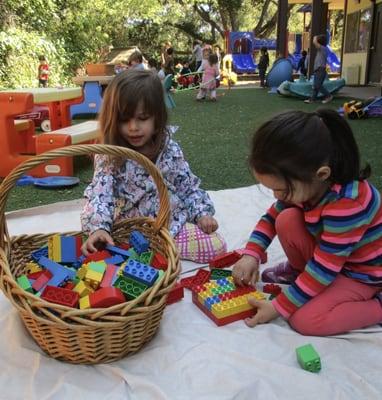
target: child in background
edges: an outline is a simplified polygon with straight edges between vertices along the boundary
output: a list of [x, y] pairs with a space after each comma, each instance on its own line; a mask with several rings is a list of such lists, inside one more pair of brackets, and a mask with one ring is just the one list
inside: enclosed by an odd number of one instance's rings
[[156, 74], [158, 73], [157, 68], [157, 62], [154, 58], [150, 58], [148, 61], [148, 69], [152, 71], [152, 72]]
[[134, 52], [130, 54], [128, 61], [128, 65], [130, 69], [143, 70], [145, 69], [145, 67], [143, 63], [143, 58], [142, 53], [138, 51], [134, 51]]
[[312, 103], [316, 101], [319, 91], [325, 96], [321, 103], [325, 104], [331, 101], [333, 97], [330, 93], [324, 86], [324, 82], [327, 75], [326, 69], [327, 65], [328, 50], [326, 46], [327, 46], [327, 40], [326, 35], [319, 35], [313, 37], [313, 43], [316, 48], [316, 54], [314, 62], [314, 67], [313, 69], [314, 73], [313, 84], [313, 93], [311, 98], [303, 101], [306, 103]]
[[234, 266], [233, 275], [237, 284], [255, 284], [260, 262], [266, 261], [266, 249], [277, 235], [289, 261], [263, 271], [261, 279], [265, 282], [290, 283], [287, 289], [270, 302], [251, 300], [251, 304], [257, 307], [257, 315], [246, 320], [248, 326], [269, 322], [279, 316], [286, 318], [294, 329], [301, 334], [321, 336], [338, 334], [365, 327], [382, 322], [382, 213], [380, 192], [365, 179], [370, 175], [370, 167], [361, 170], [359, 151], [351, 129], [347, 122], [335, 110], [320, 110], [312, 113], [297, 111], [284, 112], [260, 126], [253, 139], [250, 160], [250, 165], [257, 181], [272, 190], [277, 200], [260, 220], [251, 235], [243, 256]]
[[180, 86], [184, 88], [188, 88], [193, 82], [194, 76], [189, 74], [192, 72], [189, 66], [189, 61], [185, 60], [184, 60], [182, 68], [180, 71], [180, 75], [177, 80]]
[[301, 73], [301, 75], [305, 76], [306, 78], [307, 74], [307, 66], [306, 68], [307, 62], [307, 51], [303, 50], [301, 54], [302, 56], [299, 61], [297, 69], [297, 71]]
[[[192, 173], [179, 145], [172, 139], [166, 126], [167, 120], [167, 112], [164, 100], [163, 87], [158, 77], [150, 71], [128, 70], [116, 76], [106, 89], [100, 117], [100, 127], [103, 143], [127, 147], [139, 152], [151, 160], [161, 172], [170, 195], [171, 213], [170, 232], [174, 237], [182, 257], [198, 262], [205, 262], [226, 251], [226, 243], [216, 232], [219, 223], [213, 218], [215, 212], [213, 204], [208, 194], [200, 188], [200, 179]], [[90, 235], [82, 249], [85, 255], [95, 251], [98, 243], [113, 243], [111, 235], [114, 223], [124, 219], [145, 216], [156, 217], [159, 205], [157, 190], [153, 180], [145, 170], [133, 160], [118, 160], [102, 155], [96, 155], [94, 176], [92, 182], [85, 191], [86, 202], [81, 215], [82, 229]]]
[[39, 57], [38, 76], [39, 83], [39, 87], [44, 87], [45, 89], [48, 85], [49, 71], [49, 66], [47, 62], [46, 58], [44, 55], [40, 55]]
[[218, 62], [218, 58], [216, 54], [210, 54], [208, 58], [208, 62], [206, 63], [203, 62], [201, 68], [203, 68], [203, 75], [202, 80], [198, 94], [196, 99], [199, 101], [205, 99], [208, 95], [212, 101], [217, 101], [216, 94], [216, 89], [217, 85], [216, 81], [220, 74]]
[[260, 85], [262, 88], [266, 87], [265, 82], [266, 71], [269, 65], [269, 57], [267, 49], [264, 45], [260, 51], [260, 59], [258, 65], [260, 80]]

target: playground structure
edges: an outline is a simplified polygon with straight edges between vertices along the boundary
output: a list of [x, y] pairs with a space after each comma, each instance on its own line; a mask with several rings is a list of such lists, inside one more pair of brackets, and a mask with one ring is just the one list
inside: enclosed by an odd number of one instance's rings
[[[302, 33], [288, 33], [288, 58], [292, 64], [294, 70], [297, 71], [298, 69], [298, 64], [302, 56], [301, 51], [309, 49], [310, 33], [308, 32], [304, 32]], [[340, 71], [340, 62], [336, 54], [329, 45], [327, 46], [328, 52], [327, 62], [331, 72], [336, 73]], [[327, 33], [328, 37], [328, 44], [330, 41], [329, 30]]]
[[[271, 50], [276, 50], [276, 41], [272, 39], [256, 39], [253, 32], [234, 32], [226, 31], [225, 36], [225, 48], [226, 54], [231, 56], [231, 59], [227, 58], [228, 62], [231, 62], [231, 70], [238, 74], [252, 74], [256, 72], [257, 66], [253, 59], [253, 53], [255, 50], [259, 50], [264, 46]], [[223, 71], [227, 71], [224, 64], [224, 59], [223, 62]]]
[[292, 62], [288, 59], [282, 58], [277, 60], [276, 60], [268, 73], [266, 78], [266, 82], [267, 86], [271, 88], [269, 93], [277, 93], [277, 89], [283, 82], [292, 80], [293, 71]]

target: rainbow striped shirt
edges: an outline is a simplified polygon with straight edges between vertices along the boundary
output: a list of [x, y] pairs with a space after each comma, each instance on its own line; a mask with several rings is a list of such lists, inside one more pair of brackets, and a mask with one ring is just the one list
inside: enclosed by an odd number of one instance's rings
[[[322, 291], [331, 284], [339, 273], [363, 283], [382, 287], [382, 211], [380, 194], [375, 187], [366, 181], [353, 181], [344, 185], [334, 184], [328, 191], [315, 208], [311, 209], [303, 208], [307, 230], [316, 238], [317, 243], [312, 257], [308, 262], [304, 270], [292, 285], [273, 300], [273, 305], [285, 318], [289, 318], [296, 310]], [[259, 255], [263, 261], [266, 257], [265, 251], [275, 236], [275, 221], [279, 213], [284, 209], [290, 206], [280, 201], [276, 201], [259, 221], [251, 235], [246, 248]]]

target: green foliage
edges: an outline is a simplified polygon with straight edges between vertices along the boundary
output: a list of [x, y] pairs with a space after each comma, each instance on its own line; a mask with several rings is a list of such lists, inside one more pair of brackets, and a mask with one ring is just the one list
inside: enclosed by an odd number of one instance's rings
[[68, 83], [65, 77], [66, 57], [64, 49], [58, 43], [54, 43], [50, 40], [33, 31], [29, 32], [21, 28], [11, 28], [0, 32], [0, 88], [34, 87], [38, 85], [37, 71], [39, 62], [37, 57], [43, 53], [47, 58], [51, 70], [50, 81], [50, 85], [64, 84]]

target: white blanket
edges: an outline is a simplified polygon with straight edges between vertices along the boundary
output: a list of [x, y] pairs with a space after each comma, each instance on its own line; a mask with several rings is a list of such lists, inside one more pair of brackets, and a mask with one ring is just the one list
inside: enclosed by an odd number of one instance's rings
[[[241, 321], [218, 328], [192, 304], [190, 293], [186, 292], [184, 300], [167, 307], [157, 335], [141, 351], [118, 362], [93, 366], [72, 365], [57, 361], [45, 355], [25, 330], [15, 310], [4, 296], [0, 294], [0, 324], [2, 335], [0, 343], [0, 399], [66, 399], [82, 400], [131, 399], [143, 400], [177, 399], [266, 399], [307, 399], [354, 400], [382, 398], [382, 328], [376, 327], [330, 338], [305, 337], [296, 333], [281, 318], [269, 324], [250, 329]], [[230, 250], [243, 246], [258, 218], [273, 201], [270, 191], [256, 186], [246, 188], [209, 192], [215, 203], [221, 233], [225, 236]], [[79, 212], [82, 201], [72, 201], [7, 214], [7, 221], [11, 234], [31, 233], [60, 232], [79, 229]], [[316, 374], [303, 371], [296, 361], [295, 348], [311, 342], [321, 356], [322, 370]], [[269, 265], [285, 258], [276, 240], [269, 249]], [[186, 261], [182, 266], [184, 272], [197, 265]]]

